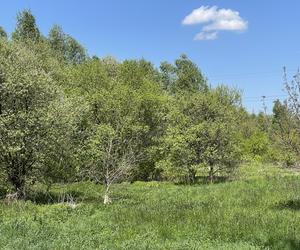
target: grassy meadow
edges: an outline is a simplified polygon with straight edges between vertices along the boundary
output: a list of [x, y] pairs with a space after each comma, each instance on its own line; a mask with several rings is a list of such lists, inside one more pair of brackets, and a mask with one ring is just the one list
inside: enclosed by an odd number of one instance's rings
[[[120, 184], [113, 187], [113, 203], [109, 205], [102, 205], [101, 186], [88, 182], [69, 185], [62, 185], [53, 187], [50, 194], [43, 192], [35, 193], [30, 200], [24, 202], [20, 201], [12, 204], [0, 203], [0, 243], [1, 249], [179, 249], [300, 249], [300, 177], [295, 173], [281, 170], [271, 166], [252, 165], [243, 167], [234, 181], [215, 184], [202, 184], [191, 186], [186, 186], [153, 182], [145, 183], [141, 182]], [[77, 205], [65, 203], [61, 200], [75, 200]]]
[[[55, 22], [50, 10], [59, 10], [57, 5], [33, 7], [41, 16], [42, 31], [30, 9], [23, 9], [17, 13], [14, 27], [11, 18], [0, 21], [8, 26], [9, 33], [0, 25], [0, 250], [108, 249], [149, 250], [233, 249], [240, 250], [257, 249], [300, 250], [300, 70], [296, 71], [295, 59], [299, 49], [290, 42], [296, 37], [282, 31], [293, 30], [288, 24], [274, 24], [276, 35], [267, 33], [271, 28], [258, 25], [271, 40], [261, 44], [262, 54], [253, 44], [255, 31], [234, 43], [229, 36], [216, 47], [189, 45], [176, 28], [168, 29], [173, 19], [165, 18], [165, 10], [159, 0], [159, 10], [163, 10], [165, 22], [153, 20], [152, 7], [147, 5], [144, 11], [136, 6], [130, 7], [134, 14], [112, 5], [106, 12], [103, 3], [98, 8], [70, 1], [61, 12], [63, 23], [69, 31], [74, 30], [77, 38], [67, 32], [59, 25], [47, 26]], [[196, 24], [204, 26], [194, 40], [214, 40], [225, 31], [247, 31], [248, 23], [237, 9], [203, 6], [190, 12], [178, 26]], [[167, 3], [167, 13], [177, 13], [174, 21], [178, 20], [179, 10], [185, 12], [187, 7]], [[161, 34], [169, 50], [164, 50], [147, 38]], [[123, 29], [127, 25], [136, 25], [128, 30], [125, 41], [119, 31], [114, 31], [112, 23]], [[108, 17], [96, 23], [99, 10], [104, 14], [112, 14], [113, 22]], [[272, 71], [269, 83], [257, 69]], [[97, 49], [83, 46], [79, 40], [100, 45]], [[256, 20], [258, 10], [270, 9], [268, 5], [253, 7]], [[7, 11], [0, 5], [4, 13], [19, 9], [14, 3]], [[71, 18], [77, 18], [78, 24], [70, 30]], [[147, 33], [144, 37], [139, 34], [137, 24]], [[261, 22], [248, 20], [252, 29]], [[286, 54], [293, 57], [279, 56], [287, 48], [291, 49]], [[98, 12], [93, 16], [84, 5]], [[294, 4], [279, 4], [280, 8], [291, 5], [296, 10]], [[125, 19], [118, 12], [118, 8], [127, 15]], [[113, 39], [107, 52], [107, 39]], [[190, 59], [184, 51], [189, 52], [196, 61]], [[286, 64], [290, 67], [282, 69], [276, 66]], [[208, 77], [221, 73], [220, 79]], [[128, 17], [133, 17], [135, 22], [127, 22]], [[289, 11], [279, 11], [293, 17]], [[166, 33], [156, 29], [165, 27]], [[205, 50], [201, 58], [196, 55]], [[146, 12], [151, 14], [148, 23]], [[92, 25], [86, 22], [92, 17]], [[152, 61], [144, 59], [148, 54]], [[172, 38], [169, 43], [165, 38]]]

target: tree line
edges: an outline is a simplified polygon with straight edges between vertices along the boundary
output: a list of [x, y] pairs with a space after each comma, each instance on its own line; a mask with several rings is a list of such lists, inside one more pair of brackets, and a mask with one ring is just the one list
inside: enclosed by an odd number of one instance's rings
[[112, 57], [101, 58], [88, 55], [86, 49], [73, 37], [65, 33], [60, 26], [54, 25], [46, 37], [41, 33], [30, 10], [24, 10], [17, 15], [17, 22], [15, 30], [10, 36], [0, 26], [0, 178], [8, 193], [14, 193], [18, 199], [26, 198], [27, 190], [36, 183], [44, 183], [49, 189], [53, 183], [89, 180], [105, 185], [105, 204], [110, 202], [109, 192], [112, 184], [117, 182], [143, 180], [171, 181], [175, 183], [193, 184], [203, 177], [212, 183], [219, 177], [231, 177], [243, 162], [272, 162], [287, 166], [295, 166], [298, 161], [300, 148], [299, 73], [290, 82], [287, 78], [285, 85], [289, 97], [285, 102], [275, 101], [273, 114], [249, 114], [242, 105], [240, 92], [222, 85], [212, 87], [199, 68], [185, 55], [180, 56], [174, 63], [162, 62], [159, 68], [144, 59], [118, 61]]

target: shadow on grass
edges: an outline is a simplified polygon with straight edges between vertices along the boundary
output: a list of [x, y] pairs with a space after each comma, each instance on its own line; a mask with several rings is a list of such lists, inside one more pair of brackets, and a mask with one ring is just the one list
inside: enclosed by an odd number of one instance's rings
[[37, 191], [32, 191], [30, 192], [29, 192], [26, 199], [31, 201], [36, 204], [52, 204], [66, 202], [75, 202], [82, 194], [81, 192], [75, 191], [69, 191], [66, 193], [55, 192]]
[[5, 188], [1, 187], [0, 188], [0, 199], [3, 199], [7, 193], [7, 190]]
[[234, 179], [227, 176], [216, 176], [212, 179], [214, 180], [212, 182], [209, 177], [205, 176], [197, 176], [194, 182], [190, 182], [183, 180], [176, 183], [174, 184], [177, 185], [181, 186], [192, 185], [201, 185], [216, 184], [220, 184], [230, 182], [232, 182]]
[[269, 240], [267, 244], [266, 245], [267, 247], [271, 247], [273, 249], [284, 249], [295, 250], [299, 250], [300, 248], [300, 241], [296, 239], [289, 238], [287, 239], [278, 239], [274, 240], [274, 239]]
[[207, 176], [198, 176], [197, 178], [197, 182], [195, 183], [200, 184], [218, 184], [222, 183], [231, 182], [232, 180], [233, 179], [227, 176], [215, 176], [212, 182], [211, 181]]
[[290, 199], [292, 200], [283, 201], [277, 204], [276, 207], [278, 209], [288, 209], [297, 211], [299, 210], [300, 212], [300, 199]]

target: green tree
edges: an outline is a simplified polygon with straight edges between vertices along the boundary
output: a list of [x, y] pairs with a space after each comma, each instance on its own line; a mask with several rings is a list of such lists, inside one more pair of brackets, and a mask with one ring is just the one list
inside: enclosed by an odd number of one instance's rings
[[118, 70], [118, 65], [116, 64], [109, 65], [109, 64], [99, 60], [92, 59], [84, 62], [85, 63], [73, 65], [69, 70], [69, 88], [71, 92], [77, 91], [79, 96], [83, 96], [87, 95], [87, 99], [92, 96], [93, 96], [94, 92], [103, 89], [109, 90], [113, 86], [114, 78], [116, 78], [116, 75], [110, 75], [111, 71]]
[[159, 76], [158, 72], [155, 69], [153, 65], [149, 62], [143, 59], [139, 60], [125, 60], [120, 66], [120, 70], [119, 74], [118, 81], [131, 87], [132, 89], [136, 89], [143, 88], [143, 84], [147, 81], [156, 82], [157, 79], [158, 81]]
[[161, 78], [162, 87], [163, 89], [169, 91], [167, 92], [171, 92], [172, 88], [174, 87], [174, 83], [176, 80], [176, 67], [171, 64], [167, 62], [162, 62], [160, 66], [161, 76], [162, 80]]
[[255, 160], [259, 161], [263, 161], [272, 160], [268, 158], [270, 157], [271, 142], [269, 138], [268, 134], [265, 133], [261, 131], [256, 131], [248, 137], [247, 138], [243, 138], [242, 149], [244, 160], [250, 161]]
[[230, 93], [230, 91], [224, 91], [224, 88], [219, 88], [206, 93], [197, 93], [186, 95], [181, 95], [174, 99], [172, 104], [173, 108], [168, 117], [168, 127], [165, 134], [161, 139], [161, 143], [158, 147], [158, 151], [161, 155], [161, 161], [157, 163], [157, 167], [162, 171], [162, 175], [166, 178], [175, 181], [191, 183], [195, 182], [196, 176], [203, 170], [207, 171], [210, 180], [212, 181], [217, 173], [222, 173], [229, 174], [237, 166], [239, 159], [238, 139], [235, 133], [236, 129], [236, 100], [228, 98], [230, 95], [227, 96], [223, 93]]
[[294, 165], [298, 158], [299, 161], [300, 150], [299, 129], [299, 122], [298, 120], [290, 109], [287, 102], [282, 103], [278, 100], [274, 102], [273, 111], [272, 130], [273, 140], [277, 147], [281, 150], [284, 157], [280, 159], [284, 163], [288, 166]]
[[172, 93], [183, 91], [193, 92], [202, 91], [207, 91], [208, 88], [206, 80], [197, 66], [197, 65], [192, 62], [186, 55], [182, 55], [180, 58], [175, 61], [175, 65], [170, 64], [166, 62], [163, 62], [160, 67], [162, 79], [162, 85], [164, 89], [168, 90]]
[[66, 46], [65, 57], [67, 61], [67, 62], [72, 63], [78, 64], [83, 62], [86, 60], [87, 56], [86, 52], [83, 46], [71, 36], [67, 35], [66, 38], [65, 42]]
[[12, 35], [13, 40], [15, 40], [25, 42], [29, 41], [32, 42], [36, 42], [40, 40], [41, 39], [41, 35], [36, 23], [35, 17], [32, 14], [30, 10], [24, 10], [20, 12], [19, 12], [17, 16], [17, 24], [15, 30]]
[[87, 173], [88, 176], [105, 185], [104, 203], [109, 203], [110, 199], [109, 196], [110, 186], [114, 183], [128, 178], [141, 159], [141, 147], [143, 135], [147, 129], [138, 119], [138, 109], [140, 101], [136, 92], [129, 89], [128, 86], [118, 85], [108, 91], [103, 89], [93, 95], [89, 102], [89, 121], [85, 146], [81, 156], [83, 160], [83, 173]]
[[179, 90], [196, 91], [202, 91], [207, 90], [207, 85], [205, 80], [202, 74], [197, 66], [189, 59], [188, 59], [186, 55], [182, 55], [180, 58], [175, 61], [175, 64], [177, 68], [177, 76], [178, 78], [175, 84], [175, 89]]
[[51, 124], [46, 133], [40, 146], [39, 161], [39, 167], [35, 169], [34, 175], [38, 181], [46, 184], [49, 190], [53, 183], [65, 183], [74, 181], [79, 170], [79, 162], [76, 156], [77, 151], [80, 147], [80, 143], [78, 131], [78, 127], [80, 123], [82, 112], [84, 112], [84, 106], [82, 102], [79, 104], [79, 100], [74, 98], [67, 98], [60, 92], [60, 97], [50, 103], [48, 107], [49, 111], [45, 117], [48, 124]]
[[273, 118], [272, 125], [273, 123], [272, 136], [274, 141], [283, 153], [281, 154], [284, 156], [282, 160], [288, 166], [292, 166], [300, 160], [300, 122], [300, 102], [299, 98], [300, 92], [300, 73], [299, 71], [295, 74], [291, 80], [289, 80], [287, 74], [286, 69], [284, 69], [284, 84], [288, 97], [283, 103], [278, 100], [274, 103], [273, 112]]
[[[122, 131], [114, 129], [111, 125], [104, 124], [96, 126], [87, 146], [90, 159], [93, 159], [93, 167], [88, 169], [90, 175], [98, 182], [102, 182], [105, 187], [104, 200], [104, 204], [107, 204], [111, 202], [110, 195], [110, 189], [112, 184], [119, 181], [126, 180], [130, 175], [130, 173], [135, 166], [139, 156], [134, 152], [136, 136], [139, 132], [140, 128], [135, 127], [130, 135], [124, 135]], [[123, 143], [125, 139], [127, 143]]]
[[[167, 99], [160, 87], [159, 83], [154, 81], [157, 76], [157, 72], [150, 63], [143, 60], [135, 61], [127, 61], [121, 64], [112, 58], [106, 58], [102, 59], [94, 58], [81, 64], [73, 66], [70, 78], [70, 91], [83, 98], [90, 104], [97, 115], [101, 111], [102, 118], [97, 120], [105, 123], [106, 125], [117, 119], [106, 119], [112, 111], [107, 107], [105, 114], [101, 110], [109, 104], [115, 113], [125, 110], [130, 107], [127, 114], [141, 126], [147, 128], [142, 135], [139, 135], [139, 154], [143, 155], [136, 167], [132, 170], [130, 180], [149, 180], [154, 176], [155, 168], [155, 155], [152, 155], [151, 147], [157, 143], [157, 139], [162, 133], [165, 124], [164, 120], [166, 108]], [[113, 94], [115, 101], [123, 102], [122, 106], [115, 105], [110, 98]], [[101, 99], [98, 93], [106, 93], [105, 96], [101, 95]], [[107, 102], [99, 102], [102, 99]], [[135, 105], [129, 105], [132, 101]], [[122, 98], [129, 101], [122, 101]], [[93, 119], [91, 123], [96, 123]], [[121, 92], [124, 96], [121, 98]], [[132, 95], [132, 99], [128, 98]], [[95, 115], [90, 116], [95, 118]]]
[[50, 30], [48, 36], [48, 40], [50, 44], [51, 48], [61, 55], [62, 55], [63, 57], [66, 52], [66, 42], [65, 44], [66, 35], [63, 31], [61, 27], [57, 25], [54, 25]]
[[54, 25], [50, 30], [48, 36], [48, 43], [49, 41], [51, 47], [58, 55], [63, 57], [68, 63], [79, 64], [84, 62], [87, 58], [86, 50], [84, 48], [81, 44], [72, 37], [69, 35], [64, 33], [61, 27], [57, 25]]
[[31, 51], [22, 45], [7, 43], [0, 40], [0, 141], [0, 151], [1, 167], [19, 198], [24, 197], [26, 184], [33, 176], [31, 175], [35, 172], [35, 168], [40, 167], [39, 162], [39, 156], [43, 147], [47, 142], [45, 140], [45, 135], [52, 129], [51, 124], [47, 118], [48, 107], [55, 94], [54, 92], [55, 88], [52, 80], [46, 72], [39, 67], [39, 62]]

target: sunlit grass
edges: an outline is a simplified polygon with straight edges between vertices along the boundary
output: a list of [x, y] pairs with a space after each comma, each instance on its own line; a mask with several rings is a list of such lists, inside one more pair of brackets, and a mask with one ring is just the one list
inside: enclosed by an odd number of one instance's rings
[[[116, 185], [113, 190], [113, 205], [102, 205], [102, 187], [89, 182], [55, 186], [51, 191], [51, 199], [48, 199], [44, 192], [35, 193], [31, 201], [19, 202], [9, 205], [2, 203], [0, 207], [0, 241], [1, 249], [300, 249], [300, 177], [293, 175], [290, 171], [280, 170], [272, 166], [260, 166], [245, 166], [241, 171], [241, 176], [237, 181], [215, 184], [188, 186], [154, 182], [147, 183], [139, 182], [132, 184], [127, 183]], [[62, 203], [66, 194], [72, 195], [77, 205], [74, 209], [66, 203]]]

